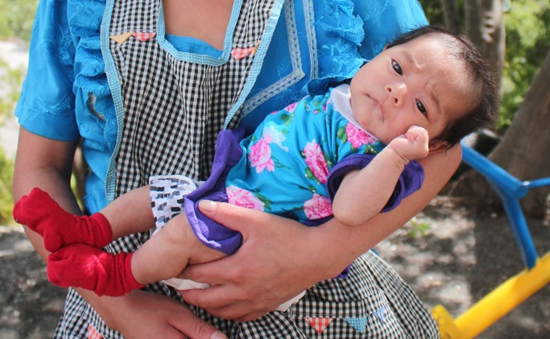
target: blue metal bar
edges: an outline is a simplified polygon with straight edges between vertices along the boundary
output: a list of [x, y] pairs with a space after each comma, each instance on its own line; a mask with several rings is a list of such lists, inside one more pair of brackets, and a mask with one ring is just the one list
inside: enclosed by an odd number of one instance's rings
[[541, 187], [550, 185], [550, 177], [546, 178], [543, 178], [530, 181], [525, 181], [524, 183], [525, 185], [528, 189]]
[[485, 176], [488, 180], [502, 191], [502, 193], [511, 198], [515, 198], [519, 199], [524, 197], [527, 193], [527, 188], [524, 183], [479, 153], [466, 145], [462, 142], [463, 161]]
[[538, 255], [523, 212], [520, 205], [519, 200], [515, 199], [511, 200], [503, 199], [503, 203], [506, 211], [518, 246], [524, 263], [527, 268], [531, 269], [537, 264]]
[[462, 144], [463, 152], [463, 161], [485, 176], [495, 190], [501, 198], [506, 211], [524, 263], [526, 267], [530, 269], [535, 266], [538, 256], [522, 210], [518, 200], [525, 197], [529, 188], [539, 187], [545, 184], [550, 184], [550, 178], [541, 179], [529, 182], [524, 182], [519, 180], [491, 161], [466, 145]]

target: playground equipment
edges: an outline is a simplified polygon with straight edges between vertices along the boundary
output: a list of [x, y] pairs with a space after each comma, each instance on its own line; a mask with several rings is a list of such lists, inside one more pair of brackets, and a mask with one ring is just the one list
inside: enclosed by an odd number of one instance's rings
[[463, 154], [463, 161], [484, 176], [501, 198], [525, 266], [524, 270], [509, 279], [496, 288], [454, 320], [443, 306], [439, 305], [432, 309], [432, 313], [438, 324], [442, 339], [467, 339], [474, 338], [544, 286], [550, 282], [550, 252], [539, 258], [522, 209], [519, 202], [531, 189], [550, 185], [550, 177], [529, 181], [521, 181], [467, 145], [462, 142]]

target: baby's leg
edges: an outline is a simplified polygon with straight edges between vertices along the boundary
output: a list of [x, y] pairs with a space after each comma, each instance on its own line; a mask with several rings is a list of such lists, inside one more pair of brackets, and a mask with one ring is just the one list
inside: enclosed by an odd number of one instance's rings
[[176, 277], [189, 264], [203, 263], [217, 260], [225, 256], [223, 252], [209, 248], [200, 241], [195, 234], [190, 226], [186, 214], [181, 214], [169, 221], [163, 229], [149, 240], [134, 253], [131, 264], [133, 274], [137, 281], [144, 283], [149, 283]]
[[25, 225], [41, 235], [44, 239], [45, 248], [52, 252], [64, 246], [76, 243], [82, 243], [97, 247], [104, 247], [113, 240], [121, 236], [146, 230], [154, 225], [154, 221], [150, 207], [148, 186], [131, 191], [120, 197], [99, 213], [88, 216], [77, 216], [67, 212], [45, 192], [37, 188], [33, 189], [29, 195], [23, 197], [14, 207], [13, 215], [16, 221]]
[[155, 223], [153, 214], [151, 210], [150, 190], [150, 186], [147, 185], [142, 187], [132, 190], [121, 196], [105, 207], [101, 212], [110, 223], [112, 232], [112, 239], [117, 239], [123, 236], [146, 231], [154, 227]]
[[131, 253], [110, 254], [89, 246], [79, 244], [66, 247], [50, 255], [48, 263], [48, 276], [51, 282], [61, 287], [82, 287], [93, 291], [100, 295], [120, 296], [141, 287], [145, 284], [175, 277], [190, 263], [198, 263], [216, 260], [226, 255], [221, 252], [209, 248], [202, 244], [195, 235], [188, 223], [185, 215], [179, 215], [171, 220], [158, 234], [154, 236], [135, 252]]

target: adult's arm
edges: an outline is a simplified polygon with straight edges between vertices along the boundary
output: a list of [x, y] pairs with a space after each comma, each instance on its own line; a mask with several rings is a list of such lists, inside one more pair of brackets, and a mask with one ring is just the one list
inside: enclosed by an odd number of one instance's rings
[[460, 163], [461, 151], [459, 145], [445, 153], [433, 154], [419, 161], [423, 165], [425, 172], [425, 180], [421, 189], [406, 199], [394, 210], [376, 216], [360, 226], [352, 227], [340, 224], [334, 219], [319, 227], [309, 228], [290, 220], [272, 215], [227, 204], [203, 202], [201, 206], [202, 211], [210, 217], [243, 234], [243, 246], [234, 254], [215, 262], [189, 267], [181, 276], [201, 282], [209, 283], [214, 286], [206, 290], [181, 291], [187, 302], [204, 308], [215, 316], [243, 321], [254, 319], [275, 308], [280, 304], [320, 281], [335, 277], [348, 265], [365, 252], [392, 233], [421, 211], [448, 181]]
[[[225, 337], [212, 326], [198, 318], [187, 308], [182, 304], [165, 296], [139, 291], [135, 291], [123, 297], [116, 298], [100, 297], [89, 291], [79, 290], [84, 299], [95, 309], [110, 327], [122, 333], [127, 338], [185, 338], [184, 334], [192, 338], [212, 338], [213, 333], [218, 333], [220, 339]], [[76, 146], [76, 142], [59, 141], [42, 137], [20, 128], [19, 140], [14, 174], [13, 189], [14, 201], [19, 200], [22, 195], [28, 194], [33, 187], [39, 187], [46, 191], [64, 208], [72, 213], [77, 214], [81, 213], [70, 187], [70, 180], [74, 153]], [[25, 233], [38, 253], [45, 262], [49, 253], [44, 247], [42, 237], [25, 226]]]

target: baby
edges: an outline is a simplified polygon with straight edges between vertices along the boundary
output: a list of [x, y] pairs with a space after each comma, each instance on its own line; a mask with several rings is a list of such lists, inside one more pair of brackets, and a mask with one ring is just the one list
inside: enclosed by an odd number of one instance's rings
[[[201, 214], [198, 205], [201, 200], [223, 201], [292, 218], [308, 226], [316, 226], [333, 217], [345, 224], [358, 227], [378, 213], [390, 210], [421, 187], [424, 174], [422, 168], [415, 160], [434, 152], [444, 151], [458, 143], [462, 137], [491, 122], [496, 100], [495, 88], [489, 71], [476, 49], [469, 41], [438, 28], [427, 25], [402, 36], [359, 70], [350, 83], [338, 86], [321, 95], [310, 95], [278, 112], [268, 115], [253, 134], [243, 139], [243, 129], [220, 131], [211, 178], [202, 184], [181, 176], [151, 177], [149, 186], [134, 190], [116, 199], [99, 213], [81, 217], [68, 214], [44, 192], [36, 188], [14, 206], [14, 218], [40, 234], [47, 250], [52, 252], [48, 259], [48, 277], [55, 285], [79, 287], [95, 291], [99, 295], [119, 296], [152, 282], [174, 278], [189, 264], [212, 261], [235, 252], [243, 241], [241, 235], [220, 225]], [[156, 222], [158, 233], [135, 252], [111, 254], [100, 249], [118, 237], [148, 230]], [[189, 288], [172, 279], [167, 282], [181, 289]]]

